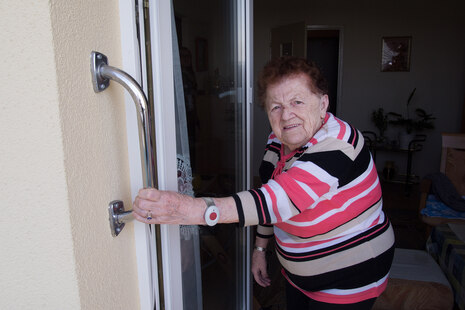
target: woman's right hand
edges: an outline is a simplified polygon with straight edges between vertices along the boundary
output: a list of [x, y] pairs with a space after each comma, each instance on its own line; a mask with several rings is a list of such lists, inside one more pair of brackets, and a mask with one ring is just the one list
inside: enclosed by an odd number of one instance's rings
[[268, 275], [267, 270], [266, 253], [262, 251], [254, 250], [253, 252], [252, 259], [252, 263], [251, 270], [253, 275], [256, 282], [263, 287], [268, 287], [271, 283], [271, 281]]

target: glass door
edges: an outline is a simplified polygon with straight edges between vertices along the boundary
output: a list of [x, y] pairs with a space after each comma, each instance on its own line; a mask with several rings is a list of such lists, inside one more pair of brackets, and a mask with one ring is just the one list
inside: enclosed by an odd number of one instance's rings
[[[251, 0], [120, 0], [123, 49], [123, 61], [143, 87], [153, 107], [153, 117], [156, 145], [157, 186], [161, 189], [176, 190], [195, 196], [225, 196], [249, 188], [250, 117], [248, 105], [251, 96], [249, 55], [250, 30], [246, 28], [251, 15], [249, 11]], [[233, 225], [218, 225], [214, 227], [163, 225], [149, 227], [141, 223], [134, 223], [142, 309], [250, 309], [250, 231]], [[134, 196], [141, 187], [137, 156], [135, 152], [137, 142], [131, 128], [136, 128], [133, 108], [128, 108], [127, 124], [130, 164], [132, 173], [131, 186]]]
[[[204, 196], [215, 197], [227, 196], [247, 188], [247, 111], [245, 94], [246, 72], [244, 55], [245, 31], [245, 1], [235, 0], [173, 0], [173, 26], [176, 30], [173, 40], [174, 82], [176, 97], [178, 171], [180, 190], [198, 197]], [[248, 230], [239, 228], [235, 225], [218, 225], [214, 227], [196, 226], [180, 226], [183, 301], [184, 309], [247, 309], [249, 284], [248, 251]]]

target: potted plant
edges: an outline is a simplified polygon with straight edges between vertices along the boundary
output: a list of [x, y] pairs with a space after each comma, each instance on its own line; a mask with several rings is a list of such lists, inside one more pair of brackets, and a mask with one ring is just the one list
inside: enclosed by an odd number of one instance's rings
[[383, 108], [377, 108], [379, 109], [373, 111], [371, 115], [371, 119], [375, 126], [378, 130], [379, 136], [377, 139], [377, 142], [384, 142], [385, 140], [385, 131], [387, 130], [388, 124], [388, 117], [387, 113], [385, 113]]
[[411, 117], [409, 109], [410, 104], [417, 88], [414, 88], [410, 94], [408, 98], [406, 106], [407, 111], [406, 118], [401, 114], [394, 112], [389, 112], [387, 116], [394, 118], [389, 120], [389, 123], [395, 126], [399, 126], [404, 127], [405, 131], [400, 133], [399, 140], [399, 147], [402, 149], [407, 149], [409, 143], [414, 137], [414, 132], [418, 132], [427, 129], [434, 129], [434, 123], [435, 117], [432, 116], [432, 114], [428, 114], [424, 109], [416, 108], [414, 118]]

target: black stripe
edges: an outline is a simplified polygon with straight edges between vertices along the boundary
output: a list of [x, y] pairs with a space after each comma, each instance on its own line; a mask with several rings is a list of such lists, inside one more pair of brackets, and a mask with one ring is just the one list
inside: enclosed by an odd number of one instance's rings
[[[262, 224], [271, 223], [271, 219], [267, 206], [265, 198], [261, 190], [249, 190], [249, 192], [252, 196], [254, 199], [255, 204], [259, 221], [259, 224]], [[261, 199], [264, 208], [265, 218], [263, 218], [260, 201]]]
[[354, 128], [355, 132], [356, 130], [357, 136], [356, 141], [355, 139], [353, 146], [354, 144], [354, 149], [356, 149], [358, 147], [359, 143], [363, 143], [364, 145], [364, 138], [360, 131]]
[[271, 216], [269, 212], [268, 206], [266, 202], [266, 199], [263, 192], [260, 190], [256, 190], [256, 191], [260, 197], [261, 200], [264, 207], [265, 217], [266, 215], [266, 221], [262, 224], [271, 223]]
[[276, 142], [271, 142], [271, 143], [267, 145], [265, 149], [268, 151], [272, 152], [278, 155], [279, 158], [280, 156], [280, 154], [281, 144], [280, 144]]
[[361, 287], [372, 283], [378, 281], [386, 275], [389, 271], [392, 263], [394, 252], [394, 246], [393, 246], [378, 256], [358, 264], [351, 266], [313, 276], [302, 276], [294, 275], [286, 271], [287, 276], [299, 287], [307, 291], [317, 291], [329, 289], [351, 289]]
[[356, 137], [356, 133], [357, 133], [355, 129], [349, 124], [349, 127], [351, 132], [347, 142], [350, 144], [353, 144], [353, 141]]
[[238, 213], [239, 223], [239, 227], [244, 227], [245, 221], [243, 208], [242, 203], [238, 195], [237, 194], [233, 194], [232, 196], [236, 204], [237, 211]]
[[259, 169], [259, 173], [262, 184], [266, 184], [270, 180], [275, 167], [271, 162], [266, 161], [262, 161], [262, 162]]
[[264, 235], [257, 232], [256, 231], [256, 236], [261, 237], [259, 238], [269, 239], [273, 237], [274, 235], [275, 234], [268, 235]]
[[300, 210], [292, 200], [289, 196], [288, 199], [289, 197], [289, 200], [294, 208], [299, 214], [305, 211], [306, 210], [302, 211]]
[[353, 162], [345, 153], [339, 150], [305, 154], [301, 156], [300, 161], [307, 162], [312, 162], [339, 180], [339, 187], [345, 186], [365, 172], [367, 170], [371, 160], [370, 154], [367, 148], [363, 147], [361, 151]]
[[[276, 243], [277, 252], [282, 255], [285, 260], [297, 262], [314, 260], [329, 256], [336, 253], [343, 252], [351, 248], [359, 246], [359, 245], [372, 240], [386, 232], [389, 228], [390, 225], [387, 216], [383, 222], [383, 223], [376, 225], [368, 230], [349, 239], [331, 246], [326, 247], [316, 250], [308, 252], [300, 253], [289, 252], [284, 250]], [[379, 231], [374, 233], [378, 229], [385, 224], [385, 227]], [[308, 258], [309, 255], [312, 255], [312, 258]], [[352, 244], [350, 243], [355, 242]]]

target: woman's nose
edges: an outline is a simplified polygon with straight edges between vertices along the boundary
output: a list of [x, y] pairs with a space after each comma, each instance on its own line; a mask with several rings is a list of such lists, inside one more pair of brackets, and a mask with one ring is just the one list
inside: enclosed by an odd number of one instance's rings
[[286, 107], [282, 109], [284, 110], [283, 111], [281, 117], [283, 120], [287, 120], [292, 118], [294, 117], [294, 113], [291, 108], [287, 107]]

